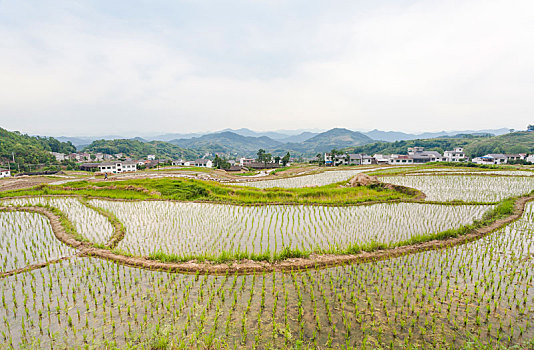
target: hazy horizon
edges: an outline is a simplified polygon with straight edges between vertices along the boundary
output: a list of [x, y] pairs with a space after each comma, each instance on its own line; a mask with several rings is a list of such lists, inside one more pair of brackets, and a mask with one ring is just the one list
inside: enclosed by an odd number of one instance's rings
[[[76, 138], [83, 138], [106, 137], [116, 136], [120, 137], [131, 138], [139, 137], [144, 138], [149, 138], [159, 136], [178, 134], [191, 135], [197, 134], [202, 135], [227, 131], [235, 131], [241, 129], [246, 129], [256, 133], [276, 133], [285, 134], [288, 136], [293, 136], [304, 132], [321, 133], [336, 128], [348, 129], [352, 131], [366, 133], [376, 130], [384, 132], [396, 132], [416, 135], [430, 133], [439, 133], [443, 132], [450, 133], [465, 131], [471, 131], [476, 132], [490, 130], [511, 129], [504, 127], [487, 129], [471, 130], [427, 130], [411, 132], [399, 130], [363, 129], [359, 130], [341, 127], [334, 127], [327, 129], [289, 129], [267, 130], [258, 130], [247, 128], [227, 128], [216, 130], [189, 132], [190, 133], [174, 132], [170, 131], [149, 133], [134, 133], [130, 134], [126, 133], [113, 133], [113, 132], [98, 134], [49, 134], [29, 133], [22, 130], [8, 130], [11, 131], [18, 131], [22, 133], [37, 136], [65, 137]], [[527, 128], [522, 128], [513, 130], [517, 131], [522, 131]]]

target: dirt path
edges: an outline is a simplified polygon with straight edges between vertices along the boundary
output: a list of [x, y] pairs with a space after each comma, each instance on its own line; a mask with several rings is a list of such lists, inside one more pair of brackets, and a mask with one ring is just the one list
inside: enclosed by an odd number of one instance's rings
[[78, 241], [64, 230], [57, 216], [46, 208], [40, 207], [0, 207], [0, 211], [18, 211], [35, 212], [46, 216], [50, 221], [55, 236], [62, 242], [79, 250], [81, 256], [91, 256], [106, 259], [128, 266], [169, 272], [219, 274], [232, 273], [245, 274], [255, 272], [286, 271], [313, 268], [321, 268], [356, 262], [376, 261], [424, 251], [441, 249], [463, 244], [480, 238], [520, 218], [528, 201], [534, 200], [534, 196], [519, 198], [515, 204], [513, 214], [506, 218], [498, 220], [487, 226], [475, 230], [463, 236], [444, 240], [435, 240], [423, 243], [371, 252], [364, 252], [352, 255], [312, 255], [308, 258], [296, 258], [273, 263], [244, 260], [231, 263], [219, 264], [204, 262], [200, 263], [193, 261], [181, 263], [168, 263], [155, 261], [142, 257], [130, 257], [116, 254], [109, 250], [97, 248], [90, 243]]
[[16, 190], [34, 187], [34, 186], [45, 183], [50, 183], [58, 180], [56, 179], [47, 177], [39, 176], [22, 176], [20, 177], [14, 177], [2, 179], [0, 182], [0, 191], [7, 191]]

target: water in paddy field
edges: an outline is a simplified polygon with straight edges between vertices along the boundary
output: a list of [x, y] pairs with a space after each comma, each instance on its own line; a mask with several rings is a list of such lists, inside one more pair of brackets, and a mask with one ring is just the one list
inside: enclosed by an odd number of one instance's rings
[[521, 219], [477, 241], [443, 250], [420, 253], [383, 261], [288, 273], [261, 273], [245, 276], [231, 274], [222, 276], [177, 274], [124, 267], [111, 262], [92, 258], [77, 258], [50, 265], [44, 268], [1, 279], [0, 342], [3, 347], [58, 348], [82, 348], [86, 345], [99, 348], [111, 343], [125, 349], [141, 344], [148, 348], [159, 345], [220, 348], [223, 343], [236, 348], [284, 348], [303, 343], [315, 347], [334, 347], [355, 346], [404, 348], [408, 344], [429, 348], [462, 347], [467, 344], [504, 345], [520, 344], [520, 348], [531, 348], [534, 335], [534, 267], [532, 263], [534, 251], [534, 206], [530, 203]]
[[135, 255], [147, 256], [156, 251], [186, 256], [200, 254], [220, 255], [223, 251], [230, 252], [268, 253], [272, 255], [288, 248], [306, 251], [323, 251], [347, 248], [354, 244], [365, 244], [372, 241], [388, 244], [407, 240], [415, 236], [457, 228], [481, 218], [492, 206], [482, 205], [475, 206], [465, 205], [459, 206], [407, 203], [396, 203], [340, 207], [280, 205], [257, 206], [253, 207], [200, 203], [184, 203], [155, 201], [125, 202], [93, 200], [92, 204], [115, 214], [126, 227], [126, 235], [119, 245], [120, 249]]
[[509, 197], [527, 194], [534, 190], [534, 177], [530, 176], [517, 177], [507, 176], [481, 176], [471, 175], [467, 176], [451, 175], [425, 175], [423, 176], [391, 176], [380, 177], [381, 181], [398, 185], [415, 188], [426, 194], [426, 200], [439, 201], [445, 201], [462, 200], [466, 202], [491, 202], [500, 201]]

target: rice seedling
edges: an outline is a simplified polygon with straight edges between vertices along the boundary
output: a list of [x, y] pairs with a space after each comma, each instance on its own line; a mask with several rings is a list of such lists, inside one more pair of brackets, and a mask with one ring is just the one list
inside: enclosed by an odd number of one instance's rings
[[428, 176], [385, 176], [380, 178], [380, 180], [388, 183], [415, 188], [425, 193], [427, 200], [438, 201], [450, 201], [459, 200], [467, 202], [495, 202], [507, 198], [527, 194], [534, 190], [534, 177], [492, 176], [477, 176], [473, 175], [467, 176], [454, 175], [438, 176]]
[[47, 219], [41, 215], [32, 213], [20, 212], [0, 212], [0, 272], [5, 272], [21, 268], [33, 264], [42, 263], [64, 257], [74, 255], [77, 251], [65, 245], [57, 240]]
[[322, 186], [348, 180], [357, 174], [371, 170], [369, 169], [355, 169], [351, 170], [329, 170], [316, 174], [299, 176], [273, 180], [252, 181], [248, 182], [232, 183], [234, 185], [255, 187], [256, 188], [290, 188], [313, 187]]
[[103, 216], [97, 212], [86, 206], [76, 198], [39, 197], [32, 198], [21, 198], [5, 200], [0, 200], [0, 205], [9, 206], [20, 206], [47, 205], [58, 209], [66, 215], [69, 220], [73, 223], [77, 232], [86, 239], [94, 243], [101, 244], [107, 244], [113, 233], [113, 228], [109, 221]]
[[373, 244], [391, 244], [434, 233], [458, 228], [481, 218], [492, 206], [456, 206], [407, 203], [379, 204], [367, 206], [339, 207], [304, 206], [274, 206], [246, 207], [203, 203], [149, 202], [126, 202], [91, 200], [92, 204], [113, 213], [125, 225], [127, 233], [117, 248], [133, 255], [145, 256], [164, 261], [211, 260], [223, 262], [240, 255], [256, 260], [282, 259], [305, 256], [312, 252], [326, 252], [333, 253], [346, 251], [350, 247], [358, 246], [362, 249], [371, 249]]
[[[534, 335], [534, 269], [532, 263], [534, 251], [534, 204], [528, 204], [523, 216], [515, 222], [476, 241], [440, 250], [422, 252], [386, 260], [317, 269], [270, 273], [208, 275], [204, 274], [182, 274], [133, 268], [90, 257], [77, 257], [38, 269], [0, 278], [0, 348], [362, 348], [531, 348]], [[408, 203], [382, 204], [363, 207], [281, 206], [247, 207], [192, 203], [140, 202], [125, 203], [92, 199], [92, 204], [115, 214], [128, 230], [119, 248], [149, 255], [151, 246], [168, 255], [193, 256], [197, 251], [208, 257], [225, 250], [229, 256], [237, 251], [259, 256], [266, 253], [290, 256], [315, 249], [327, 251], [343, 248], [355, 241], [361, 244], [382, 244], [450, 228], [481, 218], [488, 209], [508, 214], [508, 206], [443, 205]], [[53, 245], [52, 232], [45, 218], [35, 213], [0, 213], [0, 248], [10, 267], [53, 258], [50, 252], [68, 253]], [[57, 204], [86, 236], [106, 243], [107, 233], [91, 232], [76, 204]], [[98, 230], [108, 226], [103, 224], [92, 229]]]

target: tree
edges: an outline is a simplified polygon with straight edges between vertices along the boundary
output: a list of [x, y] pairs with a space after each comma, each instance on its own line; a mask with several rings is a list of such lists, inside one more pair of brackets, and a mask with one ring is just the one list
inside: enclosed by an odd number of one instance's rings
[[258, 158], [257, 159], [258, 162], [263, 162], [266, 167], [267, 162], [270, 162], [272, 158], [272, 154], [268, 153], [263, 149], [259, 149], [257, 153]]
[[274, 159], [275, 163], [279, 164], [281, 159], [281, 157], [279, 156], [275, 156]]
[[285, 156], [281, 158], [283, 166], [285, 166], [289, 163], [290, 159], [290, 154], [288, 151]]
[[272, 154], [268, 153], [265, 153], [263, 156], [263, 160], [265, 167], [268, 162], [271, 162], [272, 158]]
[[264, 155], [265, 157], [266, 151], [263, 149], [259, 149], [257, 153], [257, 160], [258, 162], [262, 162], [264, 159]]
[[216, 155], [213, 162], [215, 168], [220, 169], [229, 169], [231, 165], [230, 164], [227, 160]]

